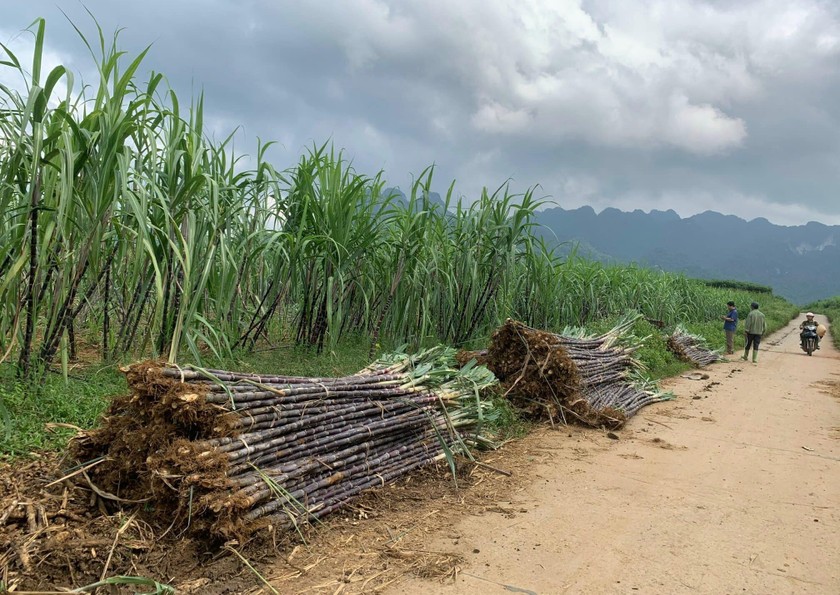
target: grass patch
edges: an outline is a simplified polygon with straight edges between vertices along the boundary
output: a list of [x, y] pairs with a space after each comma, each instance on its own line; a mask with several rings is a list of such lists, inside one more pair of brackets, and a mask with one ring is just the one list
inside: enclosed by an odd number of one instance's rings
[[667, 336], [660, 333], [652, 336], [645, 343], [637, 352], [637, 357], [645, 366], [651, 379], [656, 380], [673, 376], [678, 375], [688, 370], [693, 368], [693, 366], [677, 358], [667, 347]]
[[6, 413], [3, 426], [0, 430], [0, 456], [20, 456], [35, 450], [63, 448], [74, 431], [68, 428], [57, 428], [47, 431], [46, 423], [64, 423], [86, 428], [92, 427], [106, 408], [112, 396], [126, 393], [127, 386], [123, 375], [114, 367], [91, 369], [76, 372], [65, 381], [61, 375], [48, 374], [43, 384], [28, 383], [17, 380], [13, 366], [5, 365], [0, 368], [0, 402]]
[[205, 359], [204, 367], [251, 372], [268, 372], [286, 375], [333, 377], [355, 373], [369, 364], [368, 354], [370, 345], [368, 341], [360, 338], [350, 338], [342, 341], [331, 351], [325, 351], [319, 354], [312, 347], [289, 345], [258, 349], [253, 352], [241, 351], [225, 358]]

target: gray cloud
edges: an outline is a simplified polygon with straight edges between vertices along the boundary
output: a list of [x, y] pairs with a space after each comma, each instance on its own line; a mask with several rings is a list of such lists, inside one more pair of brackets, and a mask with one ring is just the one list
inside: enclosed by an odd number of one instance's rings
[[[606, 0], [504, 1], [474, 0], [404, 3], [375, 0], [327, 0], [317, 3], [250, 1], [195, 1], [120, 3], [101, 0], [86, 3], [107, 32], [123, 26], [122, 45], [133, 53], [153, 43], [145, 67], [163, 72], [178, 92], [206, 91], [208, 121], [219, 136], [241, 124], [243, 139], [236, 147], [251, 151], [256, 137], [281, 141], [271, 156], [281, 168], [291, 164], [307, 145], [331, 138], [367, 173], [384, 167], [390, 182], [406, 186], [410, 175], [435, 162], [440, 188], [456, 177], [458, 189], [471, 198], [483, 185], [495, 186], [512, 177], [517, 191], [534, 184], [564, 207], [673, 208], [685, 216], [709, 208], [750, 218], [763, 216], [777, 223], [795, 224], [814, 219], [840, 224], [840, 167], [840, 107], [834, 99], [840, 90], [840, 8], [818, 0], [751, 0], [735, 3], [692, 0], [642, 0], [618, 3]], [[75, 68], [89, 68], [86, 51], [52, 0], [6, 5], [0, 39], [8, 40], [37, 16], [46, 16], [51, 59], [69, 60]], [[77, 2], [58, 3], [83, 30], [93, 32], [88, 16]]]

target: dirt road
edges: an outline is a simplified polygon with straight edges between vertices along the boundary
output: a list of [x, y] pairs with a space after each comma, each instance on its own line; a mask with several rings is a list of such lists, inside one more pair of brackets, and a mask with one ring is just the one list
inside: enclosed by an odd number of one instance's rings
[[519, 492], [513, 491], [495, 514], [487, 511], [426, 533], [423, 548], [460, 554], [465, 560], [456, 579], [444, 583], [417, 578], [397, 582], [388, 592], [410, 594], [491, 593], [840, 593], [840, 356], [826, 338], [821, 350], [809, 358], [799, 348], [795, 323], [766, 340], [757, 366], [737, 359], [709, 367], [705, 380], [676, 379], [666, 383], [678, 400], [646, 408], [613, 440], [598, 432], [545, 432], [536, 443], [529, 437], [532, 465], [518, 474]]

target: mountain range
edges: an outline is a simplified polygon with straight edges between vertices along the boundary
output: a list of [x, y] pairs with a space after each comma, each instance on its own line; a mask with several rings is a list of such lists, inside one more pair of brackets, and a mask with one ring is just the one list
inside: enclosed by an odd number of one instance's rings
[[629, 213], [610, 207], [598, 213], [590, 206], [573, 209], [551, 208], [538, 212], [537, 220], [546, 239], [577, 248], [580, 255], [607, 262], [637, 264], [685, 274], [694, 278], [740, 280], [771, 286], [776, 293], [799, 305], [840, 294], [840, 226], [829, 226], [814, 222], [798, 226], [779, 226], [761, 217], [748, 221], [735, 216], [708, 211], [682, 219], [674, 210], [645, 212], [638, 210]]

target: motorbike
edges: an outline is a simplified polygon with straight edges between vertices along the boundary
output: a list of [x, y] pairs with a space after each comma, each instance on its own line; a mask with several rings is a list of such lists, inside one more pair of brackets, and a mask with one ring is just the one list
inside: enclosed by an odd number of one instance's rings
[[811, 356], [813, 352], [817, 348], [818, 342], [817, 326], [816, 323], [812, 325], [806, 325], [800, 333], [800, 343], [802, 350], [806, 352], [808, 356]]

